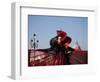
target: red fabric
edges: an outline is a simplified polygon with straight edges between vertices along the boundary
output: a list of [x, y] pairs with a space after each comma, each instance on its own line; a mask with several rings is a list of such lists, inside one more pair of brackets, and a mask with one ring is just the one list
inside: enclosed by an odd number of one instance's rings
[[67, 43], [71, 43], [72, 39], [71, 38], [67, 36], [66, 41]]
[[68, 36], [66, 38], [62, 43], [63, 44], [67, 43], [71, 43], [72, 39]]
[[[45, 53], [45, 50], [43, 49], [40, 50], [42, 51], [38, 50], [40, 51], [36, 50], [36, 53], [34, 57], [34, 53], [33, 50], [29, 50], [30, 53], [28, 55], [30, 59], [29, 60], [31, 61], [28, 62], [28, 66], [43, 66], [58, 65], [64, 65], [64, 61], [66, 61], [65, 56], [61, 54], [55, 54], [57, 55], [52, 54], [54, 55], [49, 55], [49, 53]], [[71, 66], [73, 64], [87, 64], [88, 62], [88, 51], [74, 51], [70, 56], [70, 62]], [[33, 60], [37, 58], [38, 58], [38, 57], [42, 59]], [[43, 57], [44, 56], [46, 57]]]
[[67, 33], [63, 31], [64, 32], [59, 33], [59, 35], [57, 36], [63, 37], [67, 36]]

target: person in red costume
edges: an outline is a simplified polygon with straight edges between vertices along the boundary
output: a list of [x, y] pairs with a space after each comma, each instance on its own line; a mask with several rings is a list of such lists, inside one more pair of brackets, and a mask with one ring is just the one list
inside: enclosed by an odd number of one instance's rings
[[62, 47], [62, 43], [65, 39], [67, 35], [67, 33], [63, 31], [57, 31], [57, 36], [56, 36], [50, 40], [50, 43], [51, 49], [57, 50], [59, 47]]
[[69, 57], [69, 53], [70, 51], [74, 51], [74, 49], [69, 46], [72, 40], [68, 35], [67, 37], [67, 33], [63, 31], [57, 31], [57, 36], [56, 36], [50, 40], [50, 44], [51, 48], [50, 47], [51, 51], [52, 51], [56, 52], [54, 53], [57, 54], [61, 53], [65, 56], [66, 60], [64, 64], [70, 64], [70, 62], [68, 61], [70, 61]]

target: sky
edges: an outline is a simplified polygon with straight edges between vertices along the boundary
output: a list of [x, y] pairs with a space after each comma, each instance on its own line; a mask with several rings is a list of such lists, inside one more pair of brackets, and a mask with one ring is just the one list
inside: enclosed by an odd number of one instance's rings
[[79, 44], [81, 48], [81, 49], [86, 50], [88, 50], [88, 18], [86, 17], [78, 17], [72, 16], [74, 17], [68, 16], [48, 16], [44, 15], [46, 16], [38, 15], [29, 15], [28, 18], [28, 46], [30, 49], [30, 41], [33, 37], [34, 32], [37, 36], [36, 37], [37, 40], [39, 40], [39, 48], [49, 48], [50, 46], [49, 41], [50, 43], [50, 39], [56, 36], [56, 32], [58, 29], [62, 29], [64, 31], [68, 33], [66, 34], [72, 38], [72, 41], [70, 45], [72, 48], [77, 40]]

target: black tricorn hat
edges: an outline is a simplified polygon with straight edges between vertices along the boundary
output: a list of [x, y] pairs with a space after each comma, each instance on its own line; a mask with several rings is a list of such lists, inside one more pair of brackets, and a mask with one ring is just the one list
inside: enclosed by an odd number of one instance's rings
[[62, 41], [63, 44], [67, 43], [71, 43], [72, 40], [71, 37], [67, 36], [63, 42]]

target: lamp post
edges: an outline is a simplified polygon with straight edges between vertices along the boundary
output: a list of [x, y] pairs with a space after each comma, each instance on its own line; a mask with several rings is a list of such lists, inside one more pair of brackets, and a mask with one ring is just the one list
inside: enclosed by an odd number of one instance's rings
[[37, 42], [36, 45], [37, 43], [36, 48], [38, 48], [38, 46], [39, 40], [35, 41]]
[[34, 61], [35, 59], [35, 55], [36, 43], [36, 34], [34, 32], [33, 37], [33, 44], [34, 56]]
[[33, 55], [34, 59], [35, 60], [36, 53], [35, 52], [36, 48], [38, 48], [39, 39], [38, 41], [36, 38], [37, 36], [34, 32], [33, 37], [31, 40], [31, 48], [33, 49], [33, 53], [34, 57]]

